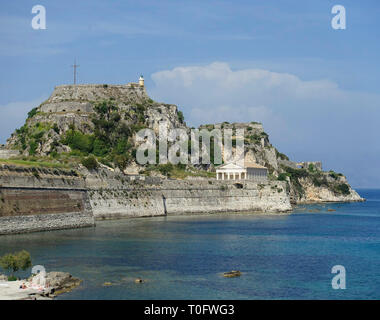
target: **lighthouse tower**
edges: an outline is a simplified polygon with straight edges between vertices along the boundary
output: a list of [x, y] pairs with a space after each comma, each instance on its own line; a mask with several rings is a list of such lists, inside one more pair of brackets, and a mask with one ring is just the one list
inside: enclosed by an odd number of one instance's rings
[[139, 86], [144, 87], [144, 79], [142, 75], [141, 75], [139, 79]]

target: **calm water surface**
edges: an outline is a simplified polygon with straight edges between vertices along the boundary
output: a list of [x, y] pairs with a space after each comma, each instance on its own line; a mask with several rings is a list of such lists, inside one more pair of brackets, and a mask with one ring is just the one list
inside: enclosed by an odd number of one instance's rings
[[[380, 299], [380, 190], [359, 190], [360, 194], [369, 200], [364, 203], [329, 204], [298, 206], [291, 215], [274, 215], [270, 216], [242, 214], [132, 219], [97, 222], [96, 228], [59, 231], [0, 237], [0, 254], [25, 248], [32, 254], [33, 264], [43, 264], [48, 271], [66, 271], [84, 280], [82, 285], [72, 292], [62, 295], [58, 299]], [[331, 285], [331, 268], [335, 265], [344, 265], [347, 272], [347, 290], [332, 290]], [[244, 274], [239, 278], [222, 278], [221, 273], [231, 270], [240, 270]], [[137, 284], [133, 283], [136, 277], [146, 278], [147, 283]], [[104, 282], [112, 282], [113, 286], [103, 286]]]

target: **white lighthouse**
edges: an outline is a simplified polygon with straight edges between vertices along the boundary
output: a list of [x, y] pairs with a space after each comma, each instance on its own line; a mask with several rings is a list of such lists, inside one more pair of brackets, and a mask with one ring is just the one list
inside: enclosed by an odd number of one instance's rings
[[142, 74], [139, 79], [139, 86], [144, 87], [144, 79]]

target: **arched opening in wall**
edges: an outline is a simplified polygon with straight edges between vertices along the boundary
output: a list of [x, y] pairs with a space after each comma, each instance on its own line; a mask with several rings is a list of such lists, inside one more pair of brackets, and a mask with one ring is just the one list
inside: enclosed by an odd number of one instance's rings
[[66, 110], [64, 109], [61, 111], [66, 112]]
[[80, 112], [80, 109], [77, 109], [77, 112]]

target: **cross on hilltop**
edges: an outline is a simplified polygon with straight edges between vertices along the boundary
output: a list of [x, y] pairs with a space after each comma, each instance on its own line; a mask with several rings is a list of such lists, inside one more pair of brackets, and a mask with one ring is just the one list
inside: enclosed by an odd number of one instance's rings
[[74, 65], [70, 66], [73, 67], [73, 71], [74, 75], [73, 73], [74, 79], [74, 86], [76, 83], [76, 78], [77, 68], [80, 66], [76, 64], [76, 60], [74, 60]]

